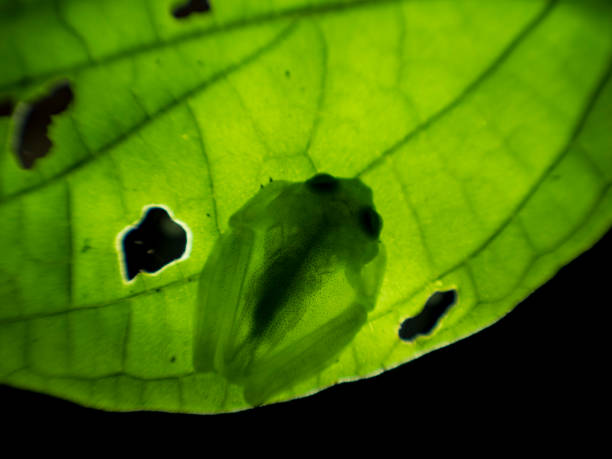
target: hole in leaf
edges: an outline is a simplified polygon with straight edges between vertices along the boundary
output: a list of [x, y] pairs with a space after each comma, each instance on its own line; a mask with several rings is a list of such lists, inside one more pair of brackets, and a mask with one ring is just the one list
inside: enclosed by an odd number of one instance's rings
[[26, 105], [20, 115], [15, 142], [15, 151], [23, 168], [31, 169], [37, 159], [46, 156], [53, 144], [48, 136], [48, 127], [52, 121], [52, 116], [65, 111], [73, 100], [73, 94], [69, 82], [65, 81], [52, 88], [48, 94]]
[[170, 263], [184, 256], [187, 244], [187, 233], [181, 225], [172, 219], [166, 210], [160, 207], [150, 207], [141, 222], [123, 236], [122, 243], [123, 256], [125, 265], [125, 271], [128, 281], [132, 280], [142, 271], [150, 273], [155, 273]]
[[400, 327], [399, 334], [400, 339], [407, 341], [411, 340], [420, 335], [426, 335], [430, 333], [436, 325], [440, 319], [452, 305], [456, 303], [457, 295], [456, 289], [447, 291], [436, 292], [430, 296], [421, 312], [417, 316], [409, 318], [403, 321]]
[[14, 108], [14, 103], [9, 99], [0, 99], [0, 117], [7, 117], [11, 116], [12, 113]]
[[172, 12], [173, 16], [178, 19], [182, 19], [186, 18], [195, 13], [204, 13], [210, 11], [211, 8], [208, 0], [188, 0], [187, 2], [174, 8]]

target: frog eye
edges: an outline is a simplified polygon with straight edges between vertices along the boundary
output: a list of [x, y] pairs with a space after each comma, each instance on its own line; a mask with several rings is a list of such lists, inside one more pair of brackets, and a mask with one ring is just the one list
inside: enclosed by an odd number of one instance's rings
[[339, 181], [334, 177], [330, 175], [325, 173], [321, 173], [314, 176], [308, 180], [306, 182], [307, 187], [312, 191], [316, 193], [331, 193], [337, 190], [339, 185]]
[[378, 213], [371, 207], [364, 207], [359, 210], [358, 217], [359, 223], [363, 231], [369, 236], [373, 239], [377, 239], [379, 235], [382, 228], [382, 220]]

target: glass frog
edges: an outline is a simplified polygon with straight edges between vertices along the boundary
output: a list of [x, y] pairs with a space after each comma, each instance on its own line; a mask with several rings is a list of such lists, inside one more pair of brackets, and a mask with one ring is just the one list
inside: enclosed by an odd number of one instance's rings
[[372, 191], [358, 179], [336, 178], [326, 174], [318, 174], [304, 182], [275, 181], [264, 187], [229, 219], [229, 228], [216, 242], [201, 273], [194, 331], [194, 367], [197, 372], [217, 372], [231, 382], [243, 386], [246, 402], [259, 406], [272, 396], [325, 369], [351, 341], [366, 321], [368, 312], [374, 308], [385, 269], [385, 250], [379, 238], [383, 220], [374, 209]]

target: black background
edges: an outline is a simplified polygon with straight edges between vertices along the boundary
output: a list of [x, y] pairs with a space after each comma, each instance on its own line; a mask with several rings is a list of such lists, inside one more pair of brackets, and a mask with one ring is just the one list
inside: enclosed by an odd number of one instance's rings
[[150, 425], [202, 427], [214, 426], [222, 428], [240, 423], [254, 427], [268, 425], [260, 421], [287, 422], [298, 419], [316, 419], [334, 423], [354, 421], [374, 424], [385, 418], [399, 419], [404, 423], [419, 423], [443, 419], [458, 425], [464, 419], [478, 418], [493, 424], [515, 419], [546, 425], [572, 423], [591, 419], [592, 414], [603, 410], [607, 390], [604, 370], [609, 364], [607, 336], [609, 325], [604, 316], [612, 304], [608, 288], [611, 278], [612, 230], [594, 247], [566, 266], [548, 283], [535, 292], [502, 320], [477, 334], [371, 379], [335, 386], [310, 397], [239, 413], [205, 416], [148, 412], [111, 413], [81, 407], [73, 403], [36, 393], [0, 385], [0, 404], [3, 419], [53, 421], [60, 419], [91, 426], [146, 427]]

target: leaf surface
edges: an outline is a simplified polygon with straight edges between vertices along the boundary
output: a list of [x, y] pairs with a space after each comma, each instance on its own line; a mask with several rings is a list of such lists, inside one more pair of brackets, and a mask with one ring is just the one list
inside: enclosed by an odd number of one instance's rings
[[[469, 335], [495, 322], [608, 230], [612, 221], [612, 84], [612, 11], [606, 2], [538, 1], [312, 1], [262, 2], [216, 1], [210, 11], [178, 20], [172, 14], [175, 1], [58, 1], [0, 2], [0, 99], [17, 102], [12, 117], [0, 117], [0, 220], [0, 382], [56, 395], [90, 406], [113, 410], [141, 409], [209, 413], [247, 409], [241, 389], [215, 374], [195, 374], [192, 363], [192, 329], [198, 277], [215, 240], [227, 227], [228, 218], [269, 179], [303, 181], [318, 171], [361, 179], [373, 189], [376, 206], [385, 221], [381, 238], [387, 247], [388, 265], [378, 304], [351, 345], [324, 372], [273, 398], [275, 402], [301, 396], [341, 381], [373, 375]], [[123, 282], [118, 235], [140, 220], [144, 207], [162, 203], [191, 230], [190, 256], [154, 275], [139, 275], [133, 283]], [[61, 81], [68, 81], [75, 96], [68, 109], [54, 116], [48, 132], [53, 148], [30, 169], [23, 169], [14, 152], [26, 107]], [[404, 319], [418, 315], [431, 293], [456, 289], [457, 299], [430, 333], [404, 342], [397, 333]]]

